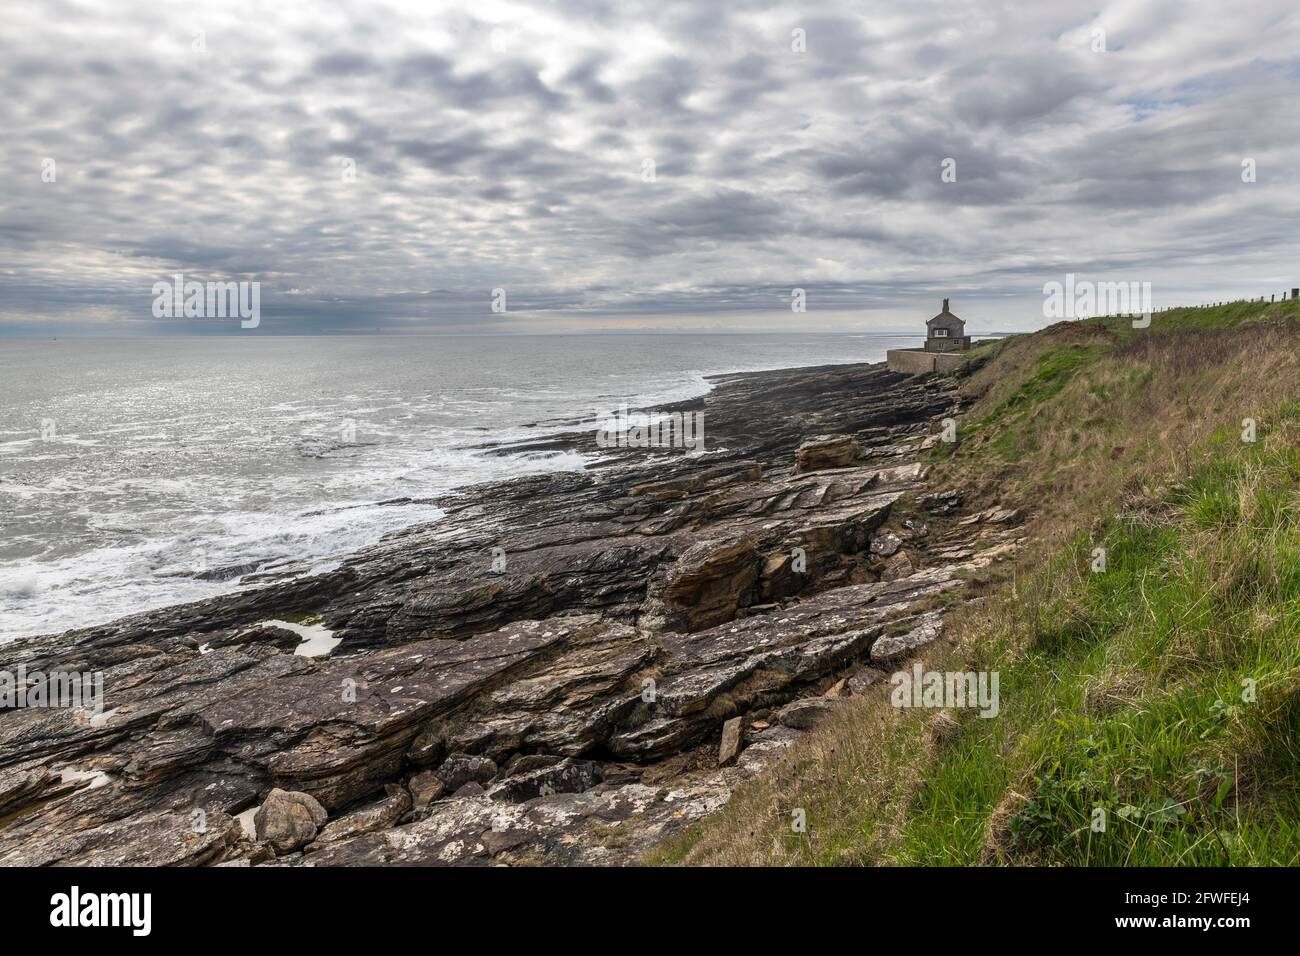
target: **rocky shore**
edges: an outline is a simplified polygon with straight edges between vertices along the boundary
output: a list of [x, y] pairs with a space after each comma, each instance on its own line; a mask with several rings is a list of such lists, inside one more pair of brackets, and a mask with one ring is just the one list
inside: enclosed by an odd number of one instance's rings
[[961, 402], [950, 378], [892, 374], [882, 365], [851, 365], [724, 376], [708, 396], [667, 410], [704, 411], [706, 453], [596, 448], [590, 431], [544, 439], [531, 447], [601, 451], [606, 460], [583, 473], [549, 474], [471, 488], [439, 501], [446, 518], [390, 536], [329, 572], [0, 648], [4, 668], [40, 672], [103, 672], [104, 710], [25, 708], [0, 711], [0, 864], [413, 865], [625, 863], [725, 803], [735, 786], [773, 761], [826, 711], [879, 680], [942, 632], [942, 594], [963, 587], [963, 576], [1015, 548], [1015, 513], [969, 501], [963, 489], [929, 487], [917, 456]]

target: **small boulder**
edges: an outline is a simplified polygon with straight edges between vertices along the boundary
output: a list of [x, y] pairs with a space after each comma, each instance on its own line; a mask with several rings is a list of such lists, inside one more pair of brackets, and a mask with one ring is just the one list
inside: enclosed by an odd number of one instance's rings
[[422, 808], [443, 796], [447, 791], [446, 783], [435, 772], [426, 771], [414, 775], [408, 783], [411, 799], [415, 808]]
[[848, 679], [847, 688], [852, 695], [862, 695], [870, 687], [885, 680], [888, 675], [882, 670], [871, 667], [863, 667]]
[[871, 552], [882, 557], [889, 557], [896, 553], [904, 542], [899, 536], [892, 533], [886, 533], [872, 539], [870, 546]]
[[824, 697], [798, 699], [784, 706], [778, 714], [778, 721], [785, 727], [800, 730], [810, 729], [819, 720], [833, 708], [833, 703]]
[[796, 453], [796, 472], [803, 473], [818, 470], [851, 466], [862, 453], [862, 449], [858, 442], [850, 435], [820, 435], [809, 438], [801, 444]]
[[255, 833], [258, 840], [270, 843], [278, 854], [285, 854], [298, 849], [315, 839], [319, 830], [326, 822], [328, 815], [326, 811], [316, 799], [307, 793], [287, 791], [276, 788], [272, 790], [254, 816]]
[[880, 638], [871, 646], [870, 655], [872, 662], [893, 664], [940, 637], [943, 629], [941, 612], [931, 611], [918, 616], [915, 626], [907, 633]]
[[489, 758], [461, 753], [451, 753], [435, 773], [444, 783], [447, 792], [454, 793], [470, 782], [485, 784], [493, 779], [499, 771], [496, 763]]
[[310, 852], [330, 843], [339, 842], [360, 834], [386, 828], [395, 824], [412, 805], [412, 798], [405, 788], [389, 783], [384, 798], [332, 821], [321, 830], [315, 842], [303, 852]]
[[718, 758], [718, 762], [721, 767], [727, 765], [735, 760], [743, 743], [743, 718], [736, 717], [726, 721], [723, 726]]

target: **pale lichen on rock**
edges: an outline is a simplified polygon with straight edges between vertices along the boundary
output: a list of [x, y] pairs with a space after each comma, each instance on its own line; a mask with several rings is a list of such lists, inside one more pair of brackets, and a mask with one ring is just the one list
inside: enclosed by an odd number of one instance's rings
[[[108, 719], [55, 709], [0, 711], [0, 864], [276, 862], [280, 865], [558, 863], [624, 863], [726, 803], [737, 783], [771, 765], [820, 717], [885, 679], [888, 670], [942, 633], [937, 598], [962, 586], [962, 571], [1010, 551], [1017, 515], [995, 507], [962, 524], [965, 489], [928, 489], [917, 457], [932, 420], [957, 413], [961, 403], [950, 379], [896, 376], [881, 366], [852, 365], [726, 376], [708, 396], [680, 407], [706, 413], [709, 445], [702, 456], [623, 449], [586, 473], [531, 476], [446, 495], [442, 521], [394, 533], [328, 572], [4, 647], [15, 667], [103, 671]], [[326, 658], [294, 654], [296, 635], [260, 622], [309, 616], [338, 641]], [[536, 447], [595, 450], [593, 434], [546, 438]], [[246, 834], [238, 821], [255, 809], [255, 833]], [[519, 447], [484, 447], [485, 454], [517, 452]], [[494, 568], [493, 548], [509, 558]]]

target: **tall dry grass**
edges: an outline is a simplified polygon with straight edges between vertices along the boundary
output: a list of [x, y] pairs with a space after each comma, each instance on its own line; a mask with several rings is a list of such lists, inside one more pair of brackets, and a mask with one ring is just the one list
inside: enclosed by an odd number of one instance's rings
[[[1112, 322], [1064, 325], [1000, 344], [964, 384], [974, 401], [962, 421], [962, 443], [934, 463], [934, 482], [971, 486], [978, 500], [1028, 507], [1030, 549], [1002, 570], [988, 599], [950, 612], [945, 639], [924, 654], [927, 670], [1001, 669], [1004, 717], [986, 722], [963, 710], [950, 715], [890, 707], [888, 684], [851, 703], [799, 741], [781, 765], [742, 786], [724, 812], [653, 854], [652, 862], [726, 865], [1060, 863], [1293, 863], [1300, 854], [1300, 733], [1300, 424], [1300, 330], [1288, 308], [1233, 309], [1222, 326], [1199, 312], [1185, 329], [1167, 321], [1140, 335]], [[1092, 547], [1107, 546], [1110, 563], [1104, 575], [1091, 572]], [[1242, 419], [1258, 421], [1259, 442], [1242, 443]], [[794, 809], [803, 809], [809, 828], [801, 834], [789, 826]], [[1099, 805], [1111, 823], [1104, 835], [1093, 832]], [[1260, 693], [1253, 705], [1239, 699], [1248, 679]]]

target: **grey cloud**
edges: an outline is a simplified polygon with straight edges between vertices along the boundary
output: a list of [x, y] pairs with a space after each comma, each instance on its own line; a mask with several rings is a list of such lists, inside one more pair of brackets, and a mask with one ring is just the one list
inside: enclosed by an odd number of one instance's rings
[[378, 62], [363, 52], [338, 50], [317, 57], [312, 66], [312, 77], [329, 76], [353, 77], [376, 72], [380, 69]]
[[[1169, 294], [1199, 295], [1209, 276], [1247, 295], [1295, 270], [1300, 199], [1293, 159], [1300, 147], [1298, 24], [1282, 0], [1260, 0], [1225, 17], [1172, 4], [1135, 7], [1112, 0], [1086, 12], [1063, 0], [1024, 5], [1007, 0], [887, 0], [869, 9], [852, 0], [803, 7], [764, 0], [666, 5], [648, 0], [538, 0], [491, 24], [462, 2], [437, 0], [380, 17], [359, 6], [321, 14], [269, 5], [252, 17], [213, 0], [180, 7], [149, 0], [87, 1], [8, 10], [0, 45], [0, 250], [0, 334], [62, 327], [170, 331], [141, 309], [153, 280], [181, 271], [261, 280], [273, 330], [527, 329], [569, 312], [597, 326], [604, 315], [765, 315], [795, 283], [808, 289], [813, 309], [911, 307], [949, 286], [955, 295], [1009, 302], [1067, 270], [1135, 272]], [[485, 289], [511, 287], [512, 315], [484, 312]], [[1107, 25], [1111, 53], [1092, 53], [1087, 38], [1094, 23]], [[790, 50], [792, 28], [807, 30], [807, 53]], [[940, 180], [943, 158], [956, 159], [957, 182]], [[1240, 162], [1252, 157], [1258, 181], [1242, 183]], [[206, 28], [206, 51], [190, 45], [197, 24]], [[57, 162], [57, 182], [42, 181], [42, 163]]]
[[1016, 128], [1037, 122], [1062, 122], [1068, 120], [1062, 113], [1072, 106], [1087, 106], [1079, 101], [1100, 93], [1103, 83], [1058, 56], [1041, 52], [1030, 55], [1009, 55], [989, 58], [955, 68], [946, 75], [946, 82], [953, 92], [953, 105], [957, 118], [976, 127], [998, 126]]
[[576, 86], [582, 91], [586, 98], [592, 102], [602, 104], [612, 104], [618, 99], [614, 89], [600, 79], [600, 70], [607, 60], [603, 56], [589, 56], [566, 73], [562, 79], [560, 86]]

